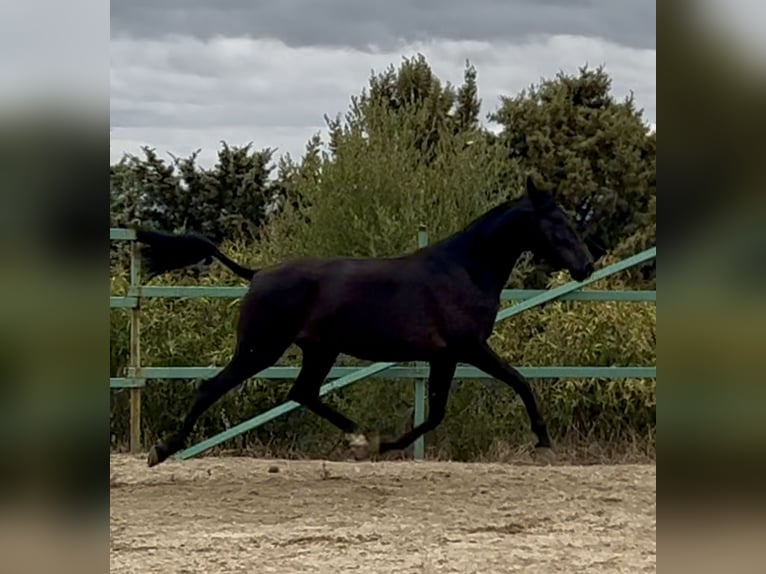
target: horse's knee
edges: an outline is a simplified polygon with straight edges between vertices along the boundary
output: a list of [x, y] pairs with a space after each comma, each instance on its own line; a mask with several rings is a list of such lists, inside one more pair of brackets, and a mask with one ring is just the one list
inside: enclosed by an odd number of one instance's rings
[[216, 376], [211, 378], [205, 379], [201, 381], [197, 384], [196, 389], [197, 396], [204, 395], [210, 392], [211, 388], [214, 387], [216, 380]]
[[436, 429], [440, 425], [442, 421], [441, 419], [429, 419], [423, 423], [423, 428], [422, 426], [423, 433], [427, 433], [432, 431]]
[[316, 393], [312, 393], [311, 390], [295, 383], [288, 392], [288, 399], [296, 402], [302, 405], [305, 405], [316, 400], [318, 396]]

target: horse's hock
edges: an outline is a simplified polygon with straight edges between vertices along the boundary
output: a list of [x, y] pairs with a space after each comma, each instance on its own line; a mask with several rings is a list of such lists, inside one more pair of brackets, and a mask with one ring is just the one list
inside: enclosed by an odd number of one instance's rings
[[[532, 567], [539, 572], [654, 572], [656, 568], [656, 469], [655, 465], [590, 466], [528, 466], [426, 462], [333, 463], [318, 461], [267, 461], [244, 458], [207, 457], [189, 461], [171, 461], [153, 469], [146, 468], [142, 456], [115, 455], [111, 456], [110, 567], [115, 573], [248, 572], [373, 572], [377, 573], [472, 572], [523, 572]], [[268, 472], [275, 465], [279, 473]]]

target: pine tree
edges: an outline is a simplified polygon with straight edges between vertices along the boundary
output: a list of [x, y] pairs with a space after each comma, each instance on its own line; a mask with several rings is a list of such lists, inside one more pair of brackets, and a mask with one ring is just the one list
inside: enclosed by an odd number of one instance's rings
[[477, 74], [475, 67], [467, 60], [463, 83], [459, 88], [457, 92], [457, 107], [455, 115], [458, 129], [462, 131], [475, 130], [479, 127], [479, 117], [481, 105], [481, 101], [478, 97]]

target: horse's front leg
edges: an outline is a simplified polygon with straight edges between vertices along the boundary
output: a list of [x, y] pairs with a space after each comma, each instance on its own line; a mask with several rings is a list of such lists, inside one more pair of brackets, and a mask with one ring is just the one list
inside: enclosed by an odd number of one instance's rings
[[524, 403], [531, 425], [531, 429], [538, 438], [537, 448], [551, 448], [551, 443], [546, 426], [539, 412], [536, 400], [528, 381], [516, 370], [509, 365], [492, 350], [486, 343], [482, 343], [467, 356], [466, 362], [480, 369], [493, 377], [502, 381], [515, 390]]

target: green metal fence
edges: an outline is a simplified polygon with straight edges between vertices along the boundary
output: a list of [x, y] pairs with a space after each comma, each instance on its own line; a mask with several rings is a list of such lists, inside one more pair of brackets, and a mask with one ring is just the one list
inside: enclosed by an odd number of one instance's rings
[[[141, 365], [140, 342], [140, 313], [142, 299], [159, 297], [184, 298], [219, 297], [238, 298], [245, 294], [247, 287], [183, 286], [141, 286], [139, 248], [132, 229], [110, 228], [110, 241], [129, 241], [131, 245], [130, 285], [126, 296], [110, 296], [110, 308], [126, 308], [130, 310], [130, 327], [129, 364], [124, 377], [110, 377], [110, 389], [130, 389], [130, 448], [133, 453], [142, 450], [141, 429], [141, 390], [150, 379], [200, 379], [214, 376], [222, 368], [198, 367], [145, 367]], [[504, 290], [500, 298], [504, 301], [520, 301], [515, 305], [498, 312], [496, 323], [553, 300], [585, 301], [656, 302], [656, 291], [592, 291], [582, 289], [597, 281], [656, 258], [656, 246], [621, 261], [599, 270], [584, 282], [571, 282], [550, 290]], [[336, 367], [331, 370], [326, 384], [319, 390], [322, 395], [369, 378], [414, 379], [414, 425], [421, 424], [425, 419], [426, 382], [428, 375], [428, 366], [420, 363], [404, 366], [389, 362], [381, 362], [362, 367]], [[646, 366], [612, 367], [596, 366], [558, 367], [516, 367], [525, 376], [531, 378], [656, 378], [656, 367]], [[177, 458], [188, 459], [230, 439], [300, 407], [295, 401], [289, 401], [180, 452]], [[295, 379], [300, 369], [296, 367], [274, 366], [259, 372], [254, 378], [265, 379]], [[487, 374], [473, 367], [458, 366], [455, 379], [491, 379]], [[413, 455], [417, 460], [424, 457], [424, 436], [414, 442]], [[418, 233], [418, 247], [427, 246], [427, 233], [421, 228]]]

